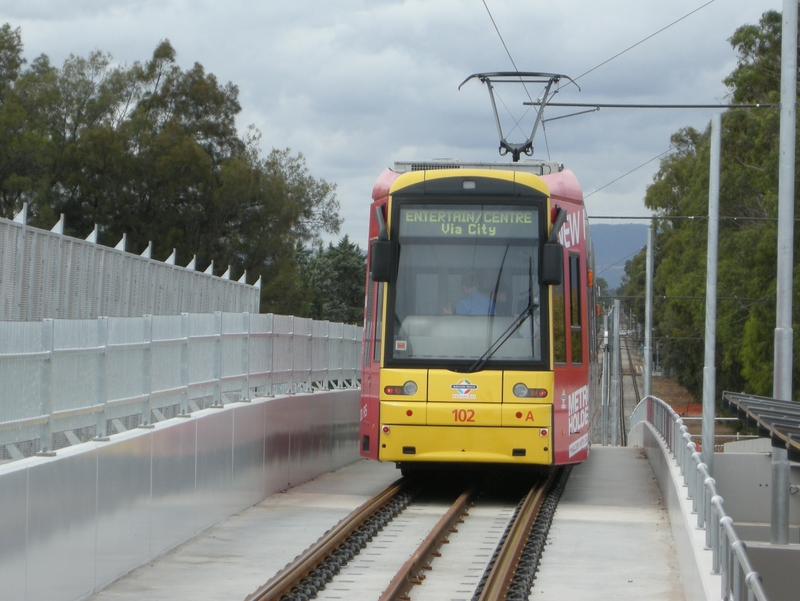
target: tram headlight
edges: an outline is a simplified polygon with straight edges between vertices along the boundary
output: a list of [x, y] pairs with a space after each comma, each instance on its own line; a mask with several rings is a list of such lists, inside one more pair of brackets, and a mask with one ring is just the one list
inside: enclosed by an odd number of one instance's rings
[[528, 397], [528, 388], [525, 384], [521, 383], [516, 383], [513, 388], [513, 393], [516, 397], [523, 398]]
[[512, 391], [515, 396], [519, 398], [545, 398], [549, 395], [547, 389], [537, 388], [530, 388], [526, 385], [522, 383], [516, 383], [513, 388]]
[[403, 394], [409, 396], [415, 395], [418, 389], [416, 382], [411, 381], [407, 381], [403, 386]]

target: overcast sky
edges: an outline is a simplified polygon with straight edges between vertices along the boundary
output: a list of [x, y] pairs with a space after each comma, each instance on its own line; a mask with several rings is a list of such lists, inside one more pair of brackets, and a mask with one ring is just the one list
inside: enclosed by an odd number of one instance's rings
[[[458, 91], [458, 86], [469, 74], [514, 69], [482, 0], [224, 0], [0, 0], [0, 21], [21, 28], [27, 61], [45, 53], [58, 66], [71, 54], [86, 56], [95, 49], [110, 53], [116, 62], [128, 64], [149, 59], [160, 40], [170, 40], [184, 69], [198, 61], [221, 81], [238, 85], [243, 110], [236, 122], [241, 133], [252, 123], [263, 133], [264, 153], [275, 147], [303, 153], [312, 175], [336, 184], [344, 224], [341, 232], [364, 247], [371, 190], [377, 175], [394, 161], [449, 157], [464, 160], [500, 160], [495, 124], [486, 88], [475, 79]], [[780, 0], [717, 0], [578, 80], [581, 90], [565, 86], [556, 99], [562, 102], [646, 103], [726, 103], [724, 79], [737, 64], [728, 40], [739, 25], [757, 23], [763, 11], [782, 9]], [[705, 4], [709, 0], [558, 0], [485, 0], [518, 70], [562, 73], [576, 78]], [[668, 150], [670, 135], [685, 125], [705, 129], [714, 111], [605, 109], [594, 113], [553, 121], [534, 139], [535, 157], [555, 159], [574, 171], [587, 195]], [[642, 198], [658, 167], [657, 160], [586, 198], [589, 215], [647, 215]], [[518, 119], [525, 114], [521, 92], [505, 85], [499, 92], [509, 112]], [[546, 116], [555, 117], [568, 111], [554, 108]], [[507, 137], [516, 142], [525, 137], [518, 131]], [[526, 136], [533, 122], [523, 121]]]

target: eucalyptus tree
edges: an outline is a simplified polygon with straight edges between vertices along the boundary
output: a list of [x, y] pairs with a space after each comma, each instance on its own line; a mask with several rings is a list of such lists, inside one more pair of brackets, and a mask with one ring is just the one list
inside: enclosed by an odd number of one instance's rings
[[[768, 395], [772, 385], [772, 341], [775, 319], [775, 282], [779, 141], [779, 112], [775, 109], [732, 109], [724, 112], [720, 209], [721, 214], [718, 283], [717, 354], [721, 372], [717, 379], [718, 387]], [[672, 136], [673, 152], [664, 159], [645, 196], [645, 205], [655, 212], [657, 219], [655, 287], [656, 291], [655, 324], [662, 354], [674, 369], [680, 382], [698, 394], [701, 388], [704, 321], [706, 226], [708, 186], [709, 145], [710, 130], [701, 131], [686, 127]], [[738, 65], [724, 81], [729, 88], [733, 104], [777, 104], [780, 96], [780, 14], [769, 10], [756, 25], [740, 26], [729, 40], [738, 54]], [[641, 266], [636, 260], [628, 265], [627, 294], [638, 292]], [[800, 341], [795, 340], [795, 353], [800, 349]], [[691, 221], [687, 216], [701, 217]]]
[[70, 55], [59, 69], [43, 54], [25, 68], [21, 32], [6, 24], [0, 31], [0, 212], [10, 218], [28, 201], [32, 223], [49, 228], [61, 212], [65, 214], [67, 233], [84, 238], [97, 224], [100, 243], [115, 244], [127, 233], [128, 251], [141, 252], [152, 240], [155, 258], [165, 259], [175, 248], [182, 263], [197, 255], [197, 266], [204, 269], [213, 259], [222, 271], [231, 265], [237, 278], [246, 269], [251, 282], [261, 274], [265, 307], [280, 304], [282, 289], [296, 279], [295, 244], [314, 244], [324, 233], [337, 234], [341, 222], [334, 184], [312, 177], [302, 154], [276, 148], [262, 155], [260, 134], [252, 127], [241, 136], [235, 122], [241, 110], [237, 85], [221, 82], [198, 62], [185, 70], [178, 64], [176, 51], [166, 39], [158, 44], [148, 60], [127, 66], [115, 64], [111, 55], [97, 50], [84, 57]]

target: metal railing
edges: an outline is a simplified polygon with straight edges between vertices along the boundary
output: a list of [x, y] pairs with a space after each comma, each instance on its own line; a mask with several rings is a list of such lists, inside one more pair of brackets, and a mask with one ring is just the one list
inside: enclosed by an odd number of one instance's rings
[[100, 316], [123, 317], [140, 317], [146, 314], [161, 315], [178, 315], [183, 312], [196, 313], [258, 311], [260, 304], [260, 280], [254, 285], [247, 285], [244, 274], [238, 281], [230, 279], [230, 268], [221, 278], [213, 275], [213, 264], [204, 272], [196, 271], [194, 258], [186, 268], [175, 264], [175, 253], [164, 262], [150, 259], [150, 246], [140, 255], [125, 252], [125, 236], [114, 249], [97, 244], [95, 234], [84, 240], [63, 235], [63, 217], [50, 232], [27, 225], [27, 206], [14, 221], [0, 218], [0, 320], [30, 321], [46, 318], [91, 319]]
[[638, 404], [631, 417], [631, 426], [642, 421], [647, 421], [658, 431], [674, 456], [688, 490], [688, 496], [692, 501], [693, 511], [697, 513], [697, 528], [705, 530], [705, 546], [712, 551], [712, 573], [721, 575], [721, 599], [737, 601], [769, 601], [762, 584], [761, 576], [752, 567], [746, 551], [746, 545], [736, 534], [732, 518], [725, 513], [722, 496], [717, 493], [715, 480], [711, 477], [682, 419], [666, 402], [649, 395]]
[[220, 312], [131, 318], [104, 317], [93, 320], [44, 320], [36, 322], [0, 322], [0, 448], [0, 459], [17, 459], [35, 454], [51, 454], [55, 449], [89, 440], [105, 440], [110, 432], [121, 432], [134, 427], [150, 427], [156, 421], [190, 415], [192, 411], [250, 399], [258, 396], [360, 386], [361, 327], [280, 315]]

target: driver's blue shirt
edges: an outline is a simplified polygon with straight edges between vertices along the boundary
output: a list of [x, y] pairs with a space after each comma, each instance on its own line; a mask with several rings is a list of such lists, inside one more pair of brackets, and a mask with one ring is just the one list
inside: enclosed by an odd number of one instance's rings
[[467, 296], [457, 302], [455, 307], [457, 315], [468, 315], [475, 316], [492, 314], [492, 303], [489, 297], [481, 293], [477, 289], [473, 289]]

